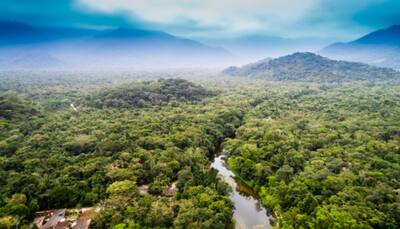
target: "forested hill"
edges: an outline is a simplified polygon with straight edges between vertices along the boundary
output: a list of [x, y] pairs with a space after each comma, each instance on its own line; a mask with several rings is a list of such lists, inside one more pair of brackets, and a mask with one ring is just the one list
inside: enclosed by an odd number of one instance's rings
[[[236, 226], [233, 219], [235, 203], [230, 198], [230, 188], [210, 165], [211, 161], [219, 152], [223, 153], [230, 170], [256, 193], [259, 199], [275, 217], [275, 227], [283, 228], [335, 228], [400, 229], [400, 81], [336, 83], [317, 83], [256, 80], [231, 77], [217, 77], [199, 72], [200, 80], [195, 79], [196, 73], [173, 73], [195, 82], [173, 79], [138, 82], [146, 77], [171, 77], [171, 73], [156, 74], [98, 73], [85, 77], [87, 73], [28, 72], [20, 73], [0, 73], [0, 228], [28, 228], [37, 211], [66, 208], [97, 207], [101, 211], [93, 213], [90, 228], [95, 229], [161, 228], [232, 229]], [[241, 205], [245, 211], [251, 205]], [[217, 88], [218, 96], [214, 91], [209, 88]]]
[[319, 82], [331, 82], [354, 81], [370, 81], [400, 79], [400, 73], [394, 70], [387, 68], [374, 67], [364, 64], [352, 62], [332, 60], [312, 53], [296, 53], [271, 60], [269, 59], [264, 60], [241, 67], [230, 67], [224, 70], [222, 74], [233, 76], [243, 76], [254, 77], [273, 80], [284, 81], [296, 81]]
[[23, 118], [31, 114], [35, 114], [37, 111], [26, 101], [22, 98], [18, 96], [9, 94], [2, 94], [4, 95], [0, 95], [0, 122], [2, 118], [3, 119], [10, 120]]
[[92, 107], [103, 108], [140, 108], [158, 105], [163, 105], [172, 102], [194, 102], [202, 100], [204, 98], [216, 95], [216, 92], [211, 91], [204, 88], [203, 87], [182, 79], [161, 79], [157, 81], [147, 81], [139, 83], [134, 83], [125, 85], [118, 87], [106, 89], [96, 93], [87, 96], [82, 102], [84, 104]]
[[[37, 211], [65, 208], [100, 206], [102, 210], [93, 216], [90, 227], [94, 229], [115, 228], [233, 228], [233, 204], [228, 197], [228, 187], [208, 164], [224, 139], [232, 135], [241, 122], [244, 113], [237, 107], [243, 100], [240, 96], [232, 103], [216, 96], [211, 99], [200, 100], [215, 93], [184, 80], [161, 80], [149, 82], [123, 81], [126, 85], [93, 93], [92, 83], [80, 83], [81, 89], [71, 86], [71, 79], [49, 78], [40, 77], [39, 83], [29, 72], [21, 83], [11, 74], [0, 79], [0, 132], [0, 228], [28, 228]], [[104, 101], [101, 108], [86, 109], [83, 104], [75, 103], [86, 94], [93, 95], [92, 102]], [[103, 85], [95, 85], [95, 88], [107, 88], [111, 83], [122, 83], [108, 74], [109, 81]], [[136, 93], [146, 106], [155, 107], [150, 109], [136, 108]], [[15, 96], [2, 98], [5, 90], [9, 94], [19, 92], [20, 99]], [[73, 102], [78, 108], [78, 113], [64, 102]], [[55, 109], [47, 107], [48, 103], [62, 104]], [[38, 108], [38, 115], [30, 112], [31, 108]], [[20, 85], [25, 85], [22, 93]], [[105, 109], [110, 105], [114, 109]], [[13, 118], [21, 114], [21, 118]]]

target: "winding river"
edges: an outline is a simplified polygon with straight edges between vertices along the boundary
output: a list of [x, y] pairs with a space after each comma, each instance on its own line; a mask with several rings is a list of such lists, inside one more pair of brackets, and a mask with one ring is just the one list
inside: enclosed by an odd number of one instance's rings
[[224, 156], [217, 156], [211, 166], [220, 172], [218, 174], [222, 175], [226, 182], [232, 187], [233, 191], [230, 195], [230, 199], [234, 202], [235, 208], [233, 217], [236, 222], [236, 229], [268, 229], [272, 228], [270, 222], [271, 216], [268, 215], [267, 210], [263, 207], [261, 203], [258, 199], [253, 191], [245, 184], [239, 180], [235, 179], [233, 172], [228, 169], [225, 164]]

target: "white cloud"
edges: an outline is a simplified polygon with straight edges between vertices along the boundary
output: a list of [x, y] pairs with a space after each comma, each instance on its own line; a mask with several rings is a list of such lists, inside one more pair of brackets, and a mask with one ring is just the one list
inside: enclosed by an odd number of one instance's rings
[[309, 36], [336, 39], [340, 38], [347, 39], [356, 37], [372, 29], [354, 20], [354, 15], [367, 9], [373, 5], [385, 4], [392, 5], [399, 0], [356, 0], [352, 1], [346, 0], [74, 0], [81, 9], [94, 11], [107, 14], [121, 14], [134, 22], [138, 22], [156, 29], [160, 29], [174, 34], [188, 36], [236, 36], [254, 34], [280, 35], [288, 37], [305, 37]]
[[315, 0], [301, 0], [296, 1], [290, 0], [250, 0], [246, 1], [234, 0], [139, 0], [78, 0], [79, 4], [93, 10], [111, 14], [121, 12], [127, 12], [133, 16], [149, 23], [164, 25], [178, 25], [184, 21], [194, 22], [197, 28], [201, 27], [208, 28], [220, 28], [220, 33], [233, 34], [243, 32], [252, 32], [267, 31], [276, 25], [283, 26], [295, 23], [307, 15], [315, 5]]

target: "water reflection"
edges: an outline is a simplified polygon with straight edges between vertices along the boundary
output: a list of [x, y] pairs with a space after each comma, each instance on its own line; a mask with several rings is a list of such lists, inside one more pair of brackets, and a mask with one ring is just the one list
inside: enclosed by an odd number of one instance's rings
[[245, 184], [239, 180], [234, 178], [234, 174], [226, 167], [223, 159], [223, 155], [215, 158], [213, 164], [212, 162], [212, 167], [219, 171], [219, 172], [224, 178], [227, 183], [232, 187], [233, 191], [230, 196], [230, 199], [234, 202], [235, 208], [233, 216], [236, 222], [236, 229], [267, 229], [272, 228], [269, 217], [266, 210], [258, 199], [253, 191]]

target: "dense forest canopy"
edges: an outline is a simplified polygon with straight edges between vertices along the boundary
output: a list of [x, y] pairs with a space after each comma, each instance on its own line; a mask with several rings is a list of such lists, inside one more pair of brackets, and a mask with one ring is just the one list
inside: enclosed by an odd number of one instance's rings
[[138, 84], [139, 83], [128, 84], [115, 88], [107, 89], [103, 89], [95, 95], [87, 96], [84, 102], [91, 106], [102, 108], [102, 107], [109, 108], [142, 108], [147, 106], [160, 105], [172, 102], [194, 102], [210, 96], [216, 95], [216, 93], [182, 79], [162, 79], [152, 82], [149, 81]]
[[[400, 84], [396, 81], [340, 82], [284, 82], [214, 76], [193, 77], [192, 73], [140, 73], [133, 75], [124, 73], [107, 75], [96, 73], [24, 73], [2, 72], [0, 79], [0, 228], [28, 227], [36, 211], [50, 209], [100, 205], [101, 210], [93, 219], [90, 228], [234, 228], [235, 223], [232, 217], [234, 206], [229, 197], [230, 188], [210, 165], [214, 156], [221, 152], [227, 155], [227, 165], [255, 191], [277, 220], [274, 227], [285, 228], [400, 228]], [[171, 195], [166, 191], [175, 186], [175, 192]], [[160, 79], [178, 75], [180, 79]], [[142, 81], [146, 77], [153, 80]]]
[[285, 228], [398, 228], [400, 224], [400, 201], [399, 197], [400, 177], [400, 101], [399, 86], [354, 84], [338, 87], [324, 87], [310, 88], [306, 91], [300, 88], [292, 91], [271, 91], [263, 102], [246, 114], [244, 123], [236, 132], [235, 138], [227, 139], [223, 148], [229, 156], [228, 162], [231, 168], [258, 193], [267, 207], [275, 212], [279, 218], [280, 227]]
[[273, 59], [266, 59], [239, 67], [230, 67], [224, 70], [223, 73], [230, 76], [241, 76], [255, 78], [260, 78], [268, 80], [285, 81], [326, 82], [340, 82], [363, 81], [400, 80], [400, 73], [389, 68], [374, 67], [366, 64], [353, 62], [332, 60], [315, 54], [306, 52], [308, 53], [297, 53]]
[[[43, 209], [95, 205], [103, 202], [104, 209], [92, 225], [95, 228], [108, 228], [119, 224], [140, 227], [173, 227], [184, 228], [189, 225], [194, 228], [219, 228], [232, 226], [232, 204], [227, 196], [228, 188], [209, 166], [209, 160], [216, 152], [221, 142], [228, 136], [232, 136], [236, 127], [240, 125], [242, 111], [234, 105], [226, 105], [218, 99], [205, 104], [195, 103], [206, 97], [216, 94], [185, 80], [173, 80], [134, 83], [109, 89], [99, 93], [95, 89], [89, 97], [87, 91], [82, 91], [82, 101], [87, 101], [88, 105], [81, 103], [76, 111], [67, 106], [56, 110], [37, 105], [40, 110], [40, 114], [27, 109], [29, 103], [23, 98], [2, 96], [2, 117], [6, 120], [1, 124], [0, 155], [0, 187], [1, 199], [0, 206], [1, 226], [28, 223], [36, 210]], [[85, 107], [92, 105], [92, 98], [103, 96], [99, 101], [118, 100], [116, 108], [132, 108], [121, 111], [105, 109], [101, 106]], [[179, 191], [173, 199], [165, 197], [165, 191], [174, 183]], [[137, 193], [140, 185], [148, 186], [149, 195], [142, 197]], [[29, 112], [29, 118], [12, 123], [7, 121]], [[67, 84], [64, 89], [65, 93], [70, 93]], [[45, 96], [41, 102], [45, 103], [49, 100]], [[137, 100], [142, 100], [141, 106], [136, 105]], [[176, 103], [172, 106], [168, 104], [172, 99]]]
[[5, 95], [0, 95], [0, 118], [4, 119], [9, 120], [20, 118], [31, 114], [35, 114], [35, 110], [27, 101], [15, 94], [3, 94]]

